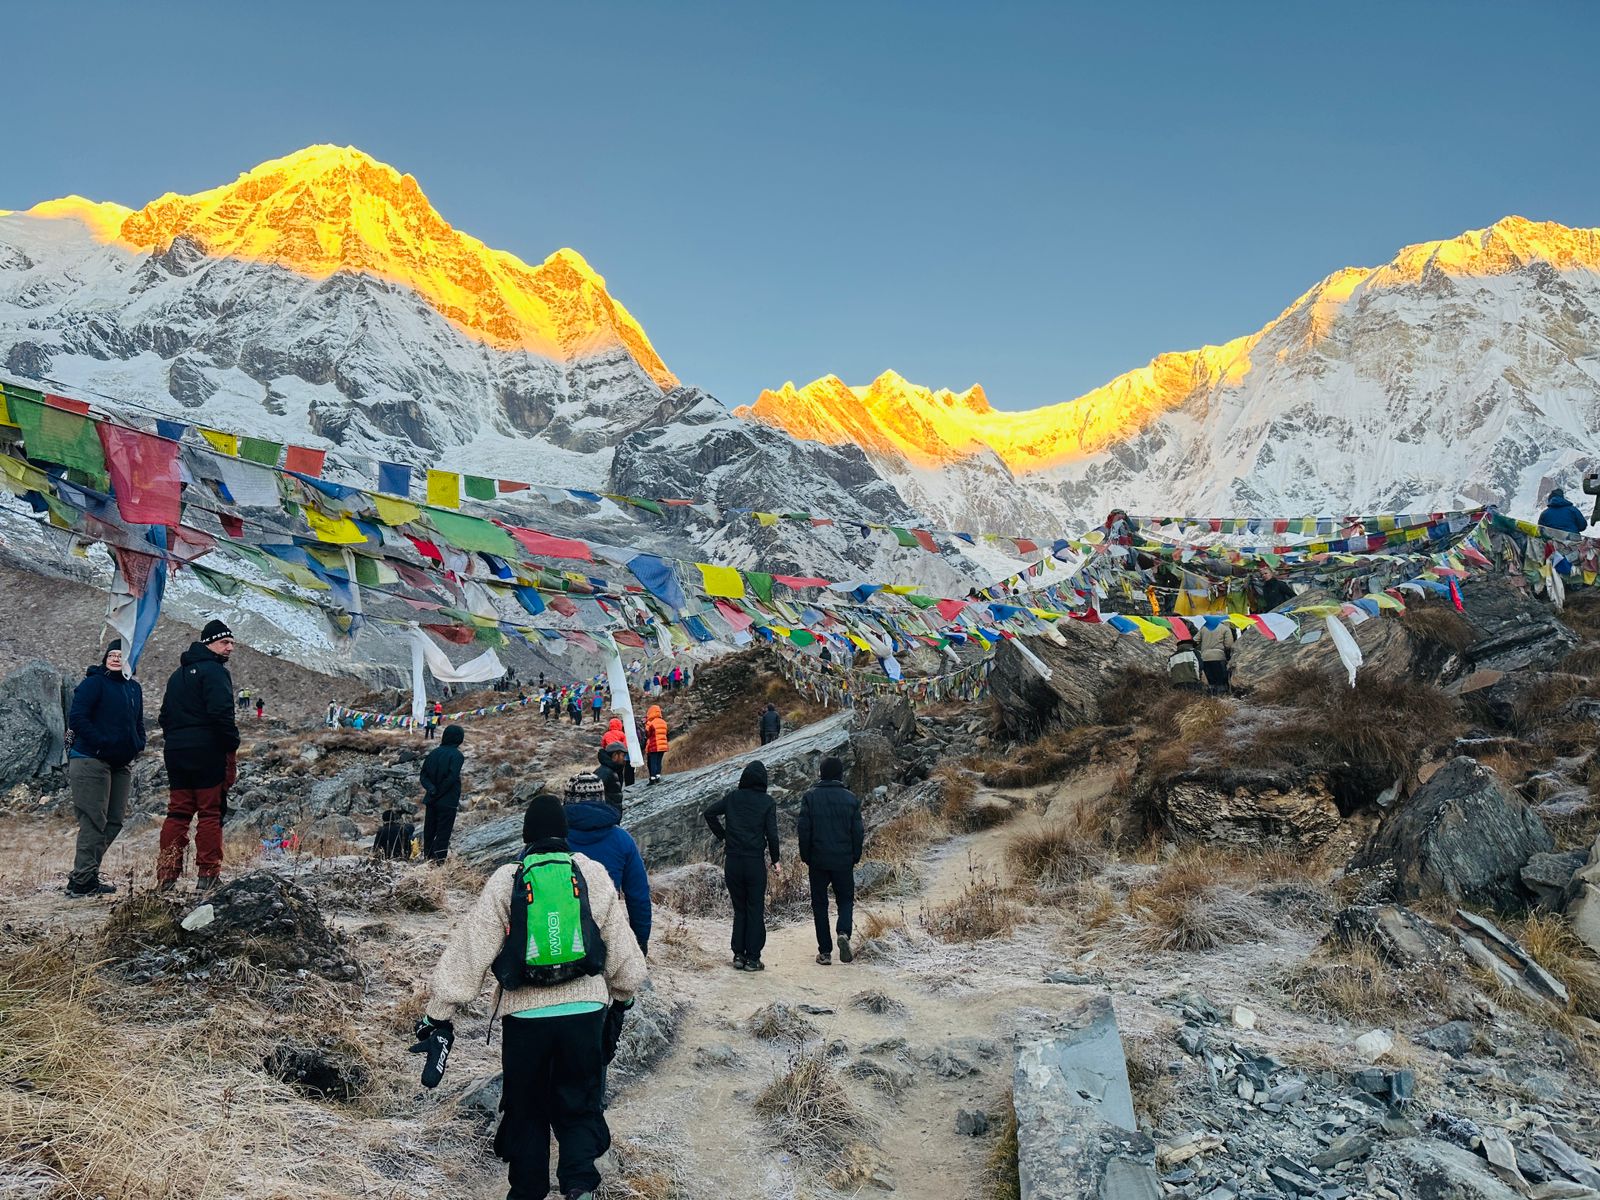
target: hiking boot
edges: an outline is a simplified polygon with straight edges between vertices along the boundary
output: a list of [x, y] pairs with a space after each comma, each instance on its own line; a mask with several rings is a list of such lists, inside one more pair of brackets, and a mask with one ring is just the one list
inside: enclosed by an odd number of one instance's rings
[[563, 1200], [595, 1200], [595, 1192], [588, 1190], [574, 1190], [563, 1193]]
[[175, 888], [176, 884], [176, 880], [160, 880], [157, 885], [157, 889], [158, 893], [164, 894], [172, 892]]
[[757, 972], [766, 970], [764, 964], [760, 959], [752, 959], [746, 961], [744, 970]]
[[208, 898], [217, 891], [220, 885], [220, 876], [200, 876], [197, 880], [197, 885], [195, 895], [197, 899], [204, 899]]
[[743, 971], [747, 969], [746, 961], [742, 956], [734, 955], [732, 962], [732, 966], [734, 970]]
[[828, 966], [832, 963], [831, 953], [825, 952], [819, 952], [815, 960], [818, 965]]
[[840, 935], [838, 940], [839, 956], [842, 963], [849, 963], [853, 960], [854, 956], [849, 935]]

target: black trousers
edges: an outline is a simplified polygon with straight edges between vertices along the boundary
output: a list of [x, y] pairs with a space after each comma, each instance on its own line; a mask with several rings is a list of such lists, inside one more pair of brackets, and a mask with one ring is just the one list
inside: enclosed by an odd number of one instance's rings
[[1231, 691], [1230, 682], [1230, 664], [1225, 660], [1218, 661], [1203, 661], [1201, 665], [1209, 688], [1212, 693], [1225, 693]]
[[553, 1132], [558, 1145], [557, 1186], [559, 1193], [595, 1190], [602, 1180], [594, 1162], [610, 1148], [611, 1138], [602, 1107], [604, 1062], [601, 1039], [607, 1012], [603, 1010], [557, 1017], [505, 1017], [502, 1023], [503, 1115], [495, 1140], [495, 1153], [508, 1163], [509, 1186], [508, 1200], [539, 1200], [549, 1194], [549, 1141]]
[[764, 913], [767, 878], [766, 860], [759, 857], [728, 858], [725, 867], [725, 877], [733, 912], [731, 947], [733, 955], [748, 960], [759, 960], [766, 941]]
[[830, 954], [834, 946], [830, 934], [828, 888], [832, 886], [838, 910], [837, 931], [841, 937], [850, 937], [853, 926], [854, 876], [852, 868], [832, 869], [814, 866], [808, 866], [811, 901], [819, 953]]
[[777, 733], [761, 730], [759, 736], [761, 745], [766, 745], [776, 740], [779, 735]]
[[423, 859], [442, 863], [446, 858], [459, 808], [454, 805], [442, 806], [436, 803], [426, 803], [423, 835]]

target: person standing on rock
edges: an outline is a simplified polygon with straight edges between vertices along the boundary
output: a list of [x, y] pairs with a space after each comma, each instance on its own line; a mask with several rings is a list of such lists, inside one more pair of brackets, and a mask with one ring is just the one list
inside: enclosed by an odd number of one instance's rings
[[595, 775], [603, 785], [604, 801], [615, 809], [620, 819], [623, 808], [627, 766], [625, 744], [614, 742], [599, 749], [599, 765]]
[[798, 820], [798, 851], [800, 860], [807, 865], [811, 902], [818, 945], [817, 964], [831, 965], [832, 941], [830, 933], [828, 890], [831, 886], [838, 909], [837, 927], [840, 961], [848, 964], [854, 957], [851, 945], [854, 893], [854, 866], [860, 861], [864, 846], [864, 826], [859, 799], [843, 784], [844, 768], [841, 759], [829, 756], [820, 763], [820, 781], [802, 797]]
[[768, 777], [765, 765], [757, 759], [744, 768], [737, 787], [710, 805], [703, 813], [708, 827], [725, 849], [725, 880], [732, 907], [732, 964], [735, 970], [760, 971], [765, 969], [761, 956], [767, 936], [764, 917], [768, 860], [774, 873], [782, 876], [775, 801], [767, 792]]
[[464, 756], [460, 748], [464, 740], [464, 729], [457, 724], [445, 728], [439, 745], [424, 758], [420, 773], [424, 796], [425, 812], [423, 842], [423, 858], [433, 865], [441, 865], [446, 858], [459, 808], [461, 793], [461, 778]]
[[[502, 1011], [503, 1115], [494, 1142], [496, 1155], [508, 1163], [509, 1200], [536, 1200], [549, 1194], [549, 1149], [552, 1132], [558, 1144], [557, 1186], [564, 1200], [592, 1200], [602, 1180], [595, 1163], [611, 1145], [603, 1107], [607, 1017], [613, 1008], [627, 1008], [648, 977], [648, 968], [628, 925], [628, 912], [604, 866], [584, 854], [572, 852], [561, 800], [543, 793], [532, 800], [523, 820], [524, 852], [519, 862], [502, 866], [491, 875], [477, 901], [456, 926], [432, 978], [426, 1014], [416, 1027], [416, 1051], [430, 1053], [423, 1084], [436, 1087], [453, 1040], [455, 1011], [477, 1001], [491, 966], [500, 985], [495, 1011]], [[579, 960], [545, 963], [547, 948], [536, 945], [529, 933], [570, 924], [589, 935], [577, 940], [584, 953]], [[575, 939], [562, 937], [557, 944], [569, 948]]]
[[1237, 639], [1237, 631], [1226, 618], [1218, 618], [1214, 622], [1208, 621], [1201, 630], [1197, 639], [1202, 669], [1211, 695], [1227, 694], [1231, 689], [1230, 663], [1234, 645]]
[[760, 742], [763, 746], [777, 740], [781, 733], [781, 717], [773, 703], [768, 703], [758, 719]]
[[78, 834], [74, 864], [66, 889], [69, 896], [101, 895], [116, 892], [114, 886], [99, 879], [102, 858], [122, 828], [131, 782], [131, 764], [146, 745], [141, 686], [125, 673], [121, 639], [110, 642], [99, 665], [89, 667], [74, 692], [67, 723], [72, 735], [66, 772], [78, 823]]
[[597, 686], [592, 701], [592, 722], [598, 724], [601, 718], [604, 701], [604, 694]]
[[647, 711], [645, 748], [648, 767], [648, 784], [653, 785], [659, 782], [662, 774], [665, 753], [668, 749], [668, 728], [659, 705], [652, 705]]
[[240, 739], [233, 705], [233, 688], [227, 665], [236, 643], [232, 631], [221, 620], [212, 620], [202, 629], [201, 638], [182, 653], [179, 666], [168, 680], [158, 720], [164, 734], [163, 756], [168, 777], [169, 805], [159, 838], [157, 878], [161, 891], [172, 889], [183, 872], [191, 819], [195, 825], [194, 839], [199, 893], [205, 896], [219, 884], [223, 855], [222, 823], [228, 790], [236, 778], [236, 757]]
[[382, 813], [380, 826], [375, 836], [372, 851], [374, 857], [392, 860], [408, 860], [411, 856], [414, 833], [414, 826], [412, 822], [405, 820], [405, 814], [397, 810], [387, 810]]

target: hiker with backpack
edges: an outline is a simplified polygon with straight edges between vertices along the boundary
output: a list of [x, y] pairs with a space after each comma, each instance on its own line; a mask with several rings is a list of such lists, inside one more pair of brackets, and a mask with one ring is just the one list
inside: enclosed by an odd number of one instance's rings
[[508, 1163], [509, 1200], [536, 1200], [549, 1194], [549, 1142], [553, 1131], [558, 1144], [557, 1187], [565, 1200], [591, 1200], [602, 1179], [594, 1162], [611, 1146], [603, 1106], [603, 1073], [615, 1046], [607, 1044], [607, 1017], [613, 1006], [628, 1007], [647, 979], [647, 966], [628, 924], [628, 913], [603, 865], [569, 847], [567, 821], [560, 798], [541, 793], [528, 805], [523, 824], [524, 851], [519, 861], [500, 867], [490, 877], [476, 902], [456, 926], [434, 973], [425, 1016], [417, 1023], [414, 1053], [426, 1054], [422, 1083], [429, 1088], [440, 1083], [454, 1038], [453, 1014], [478, 999], [491, 968], [499, 985], [494, 1012], [502, 1013], [502, 1117], [494, 1142], [495, 1154]]
[[800, 860], [807, 865], [818, 952], [816, 963], [830, 966], [833, 946], [830, 935], [828, 891], [831, 886], [838, 909], [837, 929], [840, 961], [849, 964], [854, 958], [851, 942], [854, 895], [854, 866], [860, 861], [864, 846], [864, 827], [859, 798], [843, 784], [844, 768], [839, 757], [827, 757], [820, 763], [820, 781], [802, 797], [798, 821], [798, 851]]
[[432, 865], [440, 865], [445, 861], [459, 809], [461, 794], [461, 775], [465, 757], [460, 747], [464, 740], [464, 728], [453, 724], [445, 728], [439, 745], [424, 758], [420, 772], [420, 779], [424, 792], [425, 813], [422, 857]]
[[768, 776], [764, 763], [758, 760], [747, 765], [740, 776], [739, 785], [706, 808], [703, 815], [709, 829], [725, 849], [725, 880], [733, 911], [731, 944], [734, 970], [761, 971], [765, 969], [761, 956], [766, 940], [764, 914], [767, 883], [767, 860], [775, 874], [782, 876], [775, 801], [767, 792]]

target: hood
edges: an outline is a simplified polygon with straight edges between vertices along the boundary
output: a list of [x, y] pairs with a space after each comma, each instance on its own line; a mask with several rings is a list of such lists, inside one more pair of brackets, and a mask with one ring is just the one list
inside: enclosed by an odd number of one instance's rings
[[1547, 499], [1547, 507], [1552, 508], [1576, 507], [1572, 502], [1566, 498], [1563, 492], [1557, 490], [1550, 493]]
[[453, 724], [446, 727], [441, 738], [441, 746], [458, 746], [462, 744], [464, 739], [464, 728]]
[[620, 718], [612, 718], [609, 723], [608, 732], [624, 732], [623, 725]]
[[614, 807], [602, 801], [594, 800], [585, 800], [576, 802], [569, 802], [564, 806], [569, 832], [594, 832], [601, 831], [620, 824], [621, 816]]
[[661, 717], [661, 709], [659, 705], [652, 705], [647, 712], [647, 720], [653, 720]]
[[768, 786], [768, 777], [767, 770], [763, 762], [758, 760], [750, 763], [742, 770], [738, 786], [742, 789], [765, 792]]
[[197, 641], [191, 644], [183, 653], [180, 658], [181, 665], [188, 666], [209, 661], [224, 664], [228, 661], [202, 643]]

